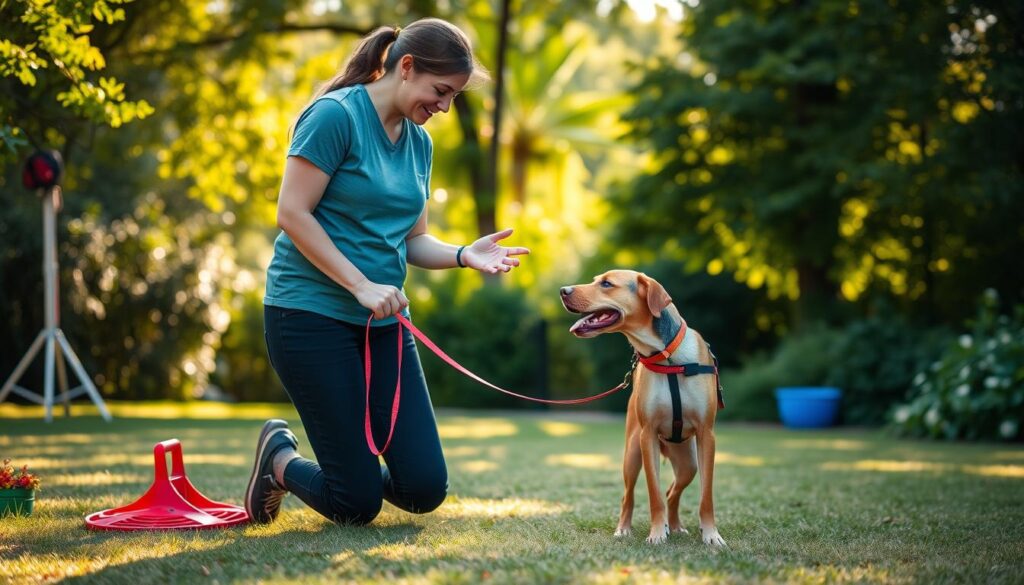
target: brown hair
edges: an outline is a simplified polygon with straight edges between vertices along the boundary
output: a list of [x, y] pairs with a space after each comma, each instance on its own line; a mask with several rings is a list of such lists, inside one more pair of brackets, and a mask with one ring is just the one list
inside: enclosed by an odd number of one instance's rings
[[314, 96], [314, 100], [331, 91], [353, 85], [370, 83], [393, 71], [400, 58], [407, 54], [413, 56], [413, 70], [441, 76], [463, 74], [470, 74], [471, 82], [488, 80], [489, 76], [473, 55], [469, 39], [460, 29], [448, 22], [437, 18], [426, 18], [416, 21], [404, 28], [383, 26], [364, 37], [349, 60], [343, 71], [319, 88]]

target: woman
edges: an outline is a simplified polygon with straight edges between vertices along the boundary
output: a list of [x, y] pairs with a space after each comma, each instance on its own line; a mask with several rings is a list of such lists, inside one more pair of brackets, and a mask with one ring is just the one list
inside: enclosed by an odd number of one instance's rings
[[509, 272], [529, 250], [498, 245], [512, 230], [492, 234], [464, 247], [441, 242], [426, 232], [433, 144], [421, 125], [438, 112], [447, 112], [455, 96], [473, 79], [486, 76], [474, 59], [466, 34], [441, 19], [423, 19], [404, 29], [381, 27], [362, 40], [344, 71], [321, 89], [296, 123], [280, 192], [277, 219], [281, 230], [268, 274], [265, 302], [265, 333], [271, 362], [300, 416], [317, 460], [299, 457], [295, 438], [283, 420], [267, 420], [259, 437], [256, 460], [244, 503], [253, 522], [270, 523], [277, 517], [283, 496], [290, 491], [332, 522], [367, 524], [379, 513], [383, 498], [404, 510], [421, 514], [437, 508], [447, 495], [447, 475], [436, 424], [413, 338], [407, 329], [402, 332], [401, 405], [382, 467], [367, 445], [364, 430], [365, 389], [363, 353], [366, 324], [372, 313], [371, 347], [373, 367], [369, 408], [376, 445], [384, 444], [390, 430], [392, 401], [399, 373], [397, 313], [407, 314], [408, 301], [402, 290], [407, 262], [426, 269], [469, 267], [485, 273]]

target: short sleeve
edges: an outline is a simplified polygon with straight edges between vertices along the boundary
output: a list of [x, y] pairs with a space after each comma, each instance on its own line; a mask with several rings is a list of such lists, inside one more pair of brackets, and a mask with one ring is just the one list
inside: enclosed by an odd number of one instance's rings
[[303, 112], [295, 126], [295, 130], [287, 156], [299, 156], [308, 160], [330, 177], [334, 174], [346, 156], [351, 136], [350, 120], [347, 110], [335, 99], [325, 98], [316, 101]]

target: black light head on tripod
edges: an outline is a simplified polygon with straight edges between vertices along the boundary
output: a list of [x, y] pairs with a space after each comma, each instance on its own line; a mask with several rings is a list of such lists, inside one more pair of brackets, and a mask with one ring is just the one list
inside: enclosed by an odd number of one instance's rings
[[62, 177], [64, 167], [62, 158], [59, 152], [55, 150], [38, 150], [28, 157], [25, 164], [22, 177], [24, 186], [29, 189], [36, 190], [42, 189], [46, 190], [58, 185]]

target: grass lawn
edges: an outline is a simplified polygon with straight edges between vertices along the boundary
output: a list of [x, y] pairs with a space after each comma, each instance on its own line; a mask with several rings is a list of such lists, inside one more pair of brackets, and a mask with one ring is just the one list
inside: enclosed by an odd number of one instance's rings
[[[85, 514], [129, 503], [143, 493], [152, 480], [152, 446], [173, 436], [182, 440], [188, 477], [209, 498], [241, 504], [261, 419], [279, 415], [292, 421], [303, 448], [310, 450], [293, 411], [283, 406], [197, 407], [113, 405], [113, 424], [87, 414], [43, 425], [38, 409], [0, 405], [0, 455], [31, 466], [44, 480], [33, 517], [0, 519], [0, 583], [73, 582], [131, 583], [296, 582], [460, 583], [889, 582], [1024, 583], [1024, 449], [1016, 445], [934, 443], [896, 440], [879, 431], [794, 432], [771, 426], [719, 425], [715, 496], [718, 524], [729, 548], [715, 551], [700, 543], [696, 512], [699, 479], [683, 495], [683, 522], [691, 534], [671, 536], [667, 545], [651, 546], [643, 542], [650, 524], [642, 473], [632, 536], [621, 540], [612, 537], [621, 495], [622, 418], [558, 412], [549, 415], [440, 412], [439, 423], [449, 465], [450, 496], [437, 511], [421, 517], [388, 506], [371, 526], [360, 528], [334, 526], [290, 496], [277, 523], [213, 531], [128, 533], [94, 532], [83, 527]], [[672, 472], [665, 462], [661, 481], [666, 489]]]

